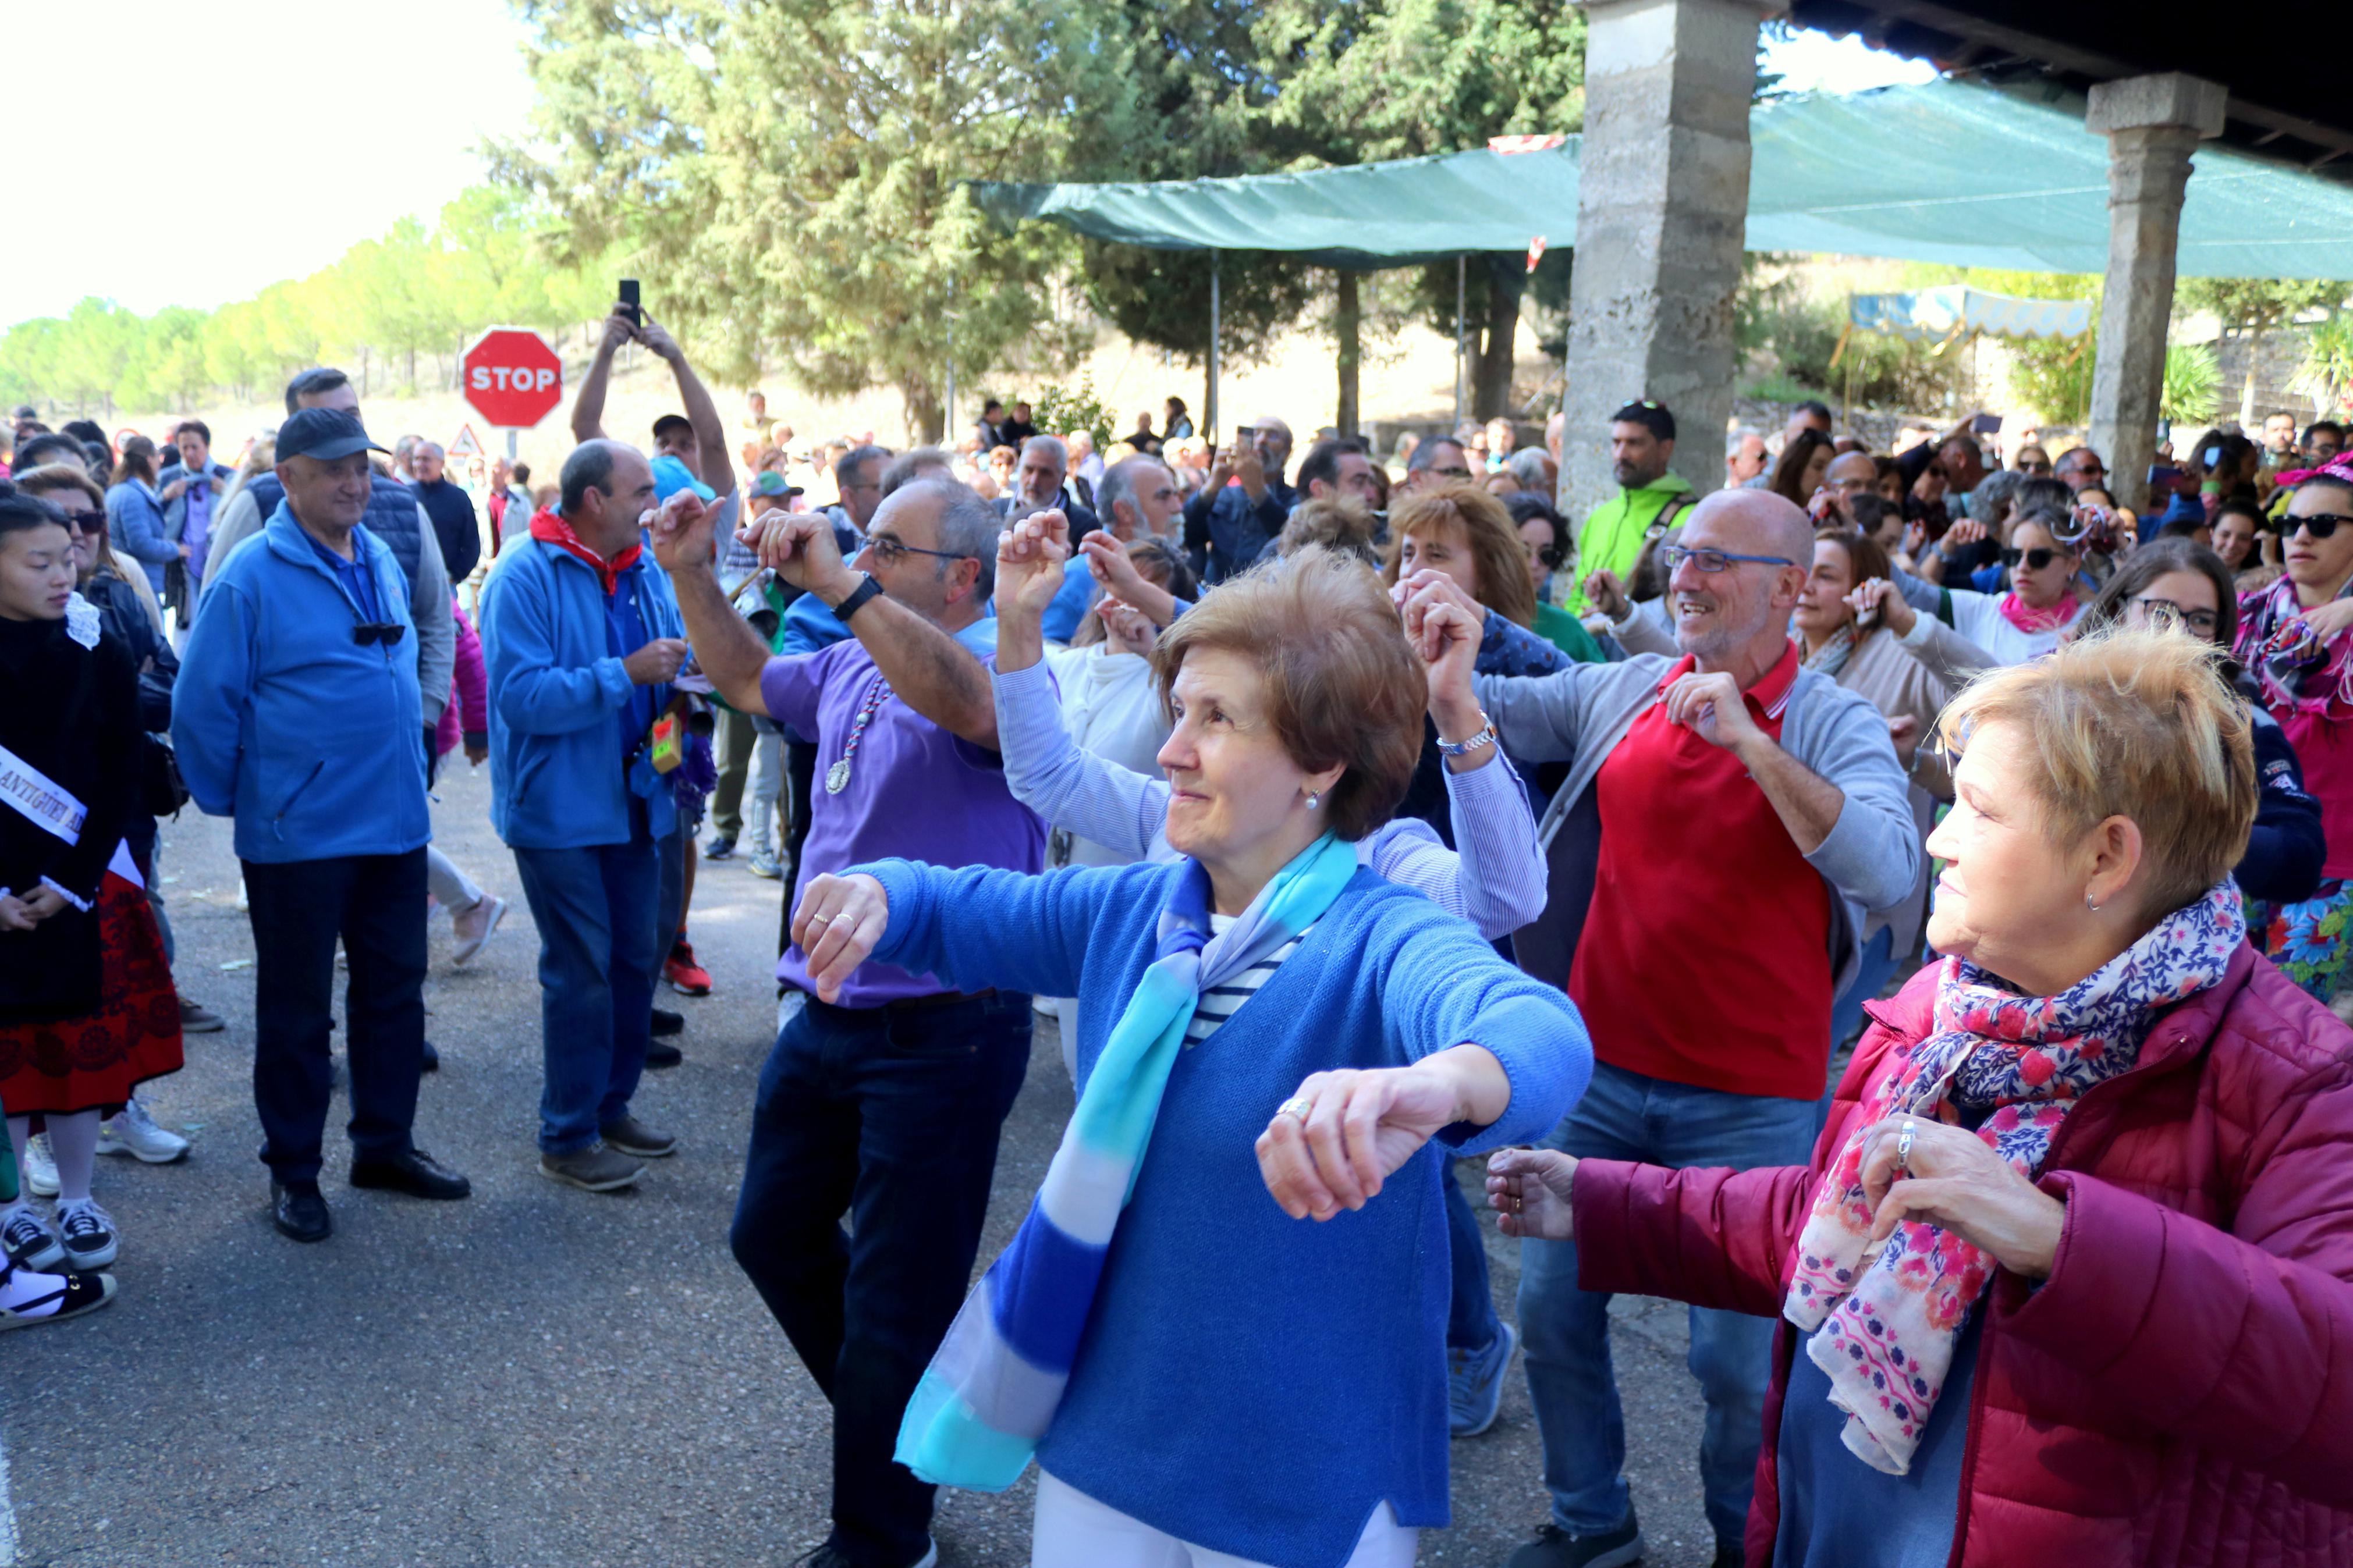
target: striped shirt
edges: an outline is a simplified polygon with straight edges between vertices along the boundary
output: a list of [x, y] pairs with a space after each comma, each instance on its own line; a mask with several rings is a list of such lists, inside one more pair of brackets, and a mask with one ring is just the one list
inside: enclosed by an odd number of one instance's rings
[[[1185, 1043], [1187, 1049], [1205, 1041], [1268, 981], [1277, 968], [1295, 952], [1305, 935], [1304, 931], [1226, 983], [1210, 988], [1200, 995], [1186, 1032]], [[1212, 935], [1221, 935], [1235, 923], [1237, 917], [1211, 913]]]

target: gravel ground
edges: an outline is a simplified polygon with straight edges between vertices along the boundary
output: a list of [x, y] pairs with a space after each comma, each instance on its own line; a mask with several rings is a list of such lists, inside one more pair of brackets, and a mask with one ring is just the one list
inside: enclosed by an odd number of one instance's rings
[[[435, 918], [429, 1026], [445, 1065], [424, 1083], [417, 1142], [475, 1183], [470, 1203], [434, 1205], [344, 1186], [348, 1151], [331, 1128], [325, 1187], [338, 1231], [327, 1245], [298, 1247], [270, 1229], [250, 1089], [251, 950], [227, 824], [188, 813], [165, 827], [163, 876], [176, 929], [182, 987], [229, 1020], [227, 1033], [189, 1038], [187, 1068], [145, 1097], [160, 1121], [195, 1141], [190, 1159], [167, 1168], [102, 1160], [97, 1190], [123, 1233], [119, 1303], [80, 1324], [8, 1336], [0, 1411], [25, 1563], [399, 1565], [785, 1564], [824, 1539], [828, 1476], [828, 1407], [730, 1258], [725, 1241], [756, 1074], [775, 1033], [771, 963], [782, 890], [733, 863], [704, 868], [691, 932], [717, 988], [707, 999], [663, 999], [688, 1015], [683, 1068], [649, 1076], [637, 1110], [683, 1141], [633, 1194], [595, 1197], [540, 1179], [533, 1142], [541, 1069], [534, 936], [511, 858], [487, 827], [488, 780], [460, 769], [440, 788], [438, 841], [486, 888], [513, 903], [501, 932], [465, 971], [448, 967], [448, 924]], [[1686, 1372], [1683, 1309], [1628, 1298], [1618, 1302], [1617, 1363], [1625, 1390], [1630, 1470], [1657, 1565], [1705, 1564], [1713, 1549], [1696, 1496], [1699, 1399]], [[1514, 1369], [1496, 1427], [1454, 1447], [1455, 1528], [1424, 1534], [1422, 1563], [1497, 1564], [1546, 1517], [1538, 1447], [1524, 1382]], [[1072, 1100], [1050, 1023], [1042, 1021], [1028, 1082], [1008, 1125], [984, 1259], [1003, 1245], [1041, 1177]], [[936, 1527], [944, 1564], [1015, 1568], [1027, 1563], [1028, 1484], [1001, 1498], [949, 1493]], [[1497, 1296], [1507, 1312], [1517, 1278], [1514, 1249], [1492, 1241]]]

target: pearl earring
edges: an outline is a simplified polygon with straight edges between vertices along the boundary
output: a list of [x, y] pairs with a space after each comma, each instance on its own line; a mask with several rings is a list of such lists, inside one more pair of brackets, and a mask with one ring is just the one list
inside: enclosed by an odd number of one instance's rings
[[1320, 803], [1320, 792], [1312, 790], [1306, 795], [1306, 805], [1309, 810], [1318, 809]]

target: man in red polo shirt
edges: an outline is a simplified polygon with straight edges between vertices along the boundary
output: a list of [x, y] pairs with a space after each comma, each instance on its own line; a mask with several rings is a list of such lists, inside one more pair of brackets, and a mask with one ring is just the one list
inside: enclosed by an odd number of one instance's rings
[[[1551, 877], [1546, 917], [1514, 938], [1521, 966], [1566, 987], [1586, 1016], [1598, 1059], [1592, 1086], [1551, 1141], [1572, 1154], [1690, 1168], [1798, 1163], [1807, 1156], [1827, 1071], [1832, 996], [1855, 973], [1862, 915], [1910, 892], [1922, 851], [1885, 721], [1869, 702], [1801, 666], [1787, 628], [1812, 556], [1812, 526], [1799, 508], [1768, 490], [1712, 494], [1694, 508], [1668, 560], [1678, 659], [1654, 654], [1534, 678], [1481, 678], [1475, 687], [1507, 752], [1570, 765], [1541, 826]], [[1508, 1568], [1583, 1568], [1633, 1562], [1642, 1546], [1622, 1468], [1623, 1426], [1608, 1351], [1607, 1297], [1577, 1289], [1574, 1242], [1525, 1242], [1519, 1312], [1554, 1518]], [[1766, 1319], [1693, 1309], [1691, 1364], [1709, 1405], [1700, 1467], [1720, 1562], [1736, 1563], [1760, 1436], [1773, 1324]], [[1418, 583], [1416, 602], [1444, 588]]]

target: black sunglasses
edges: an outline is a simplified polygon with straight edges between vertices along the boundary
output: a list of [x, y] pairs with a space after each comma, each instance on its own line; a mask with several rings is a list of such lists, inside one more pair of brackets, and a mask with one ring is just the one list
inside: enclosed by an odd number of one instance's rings
[[1535, 552], [1535, 558], [1548, 570], [1556, 570], [1561, 565], [1565, 553], [1561, 545], [1555, 543], [1537, 548]]
[[395, 623], [361, 623], [353, 626], [353, 639], [355, 644], [364, 647], [380, 643], [388, 647], [395, 646], [401, 640], [406, 629], [404, 626]]
[[2280, 520], [2279, 530], [2283, 537], [2293, 537], [2298, 531], [2307, 531], [2316, 541], [2328, 540], [2341, 524], [2353, 524], [2353, 517], [2344, 514], [2315, 513], [2302, 516], [2288, 516]]
[[2058, 554], [2053, 549], [2038, 547], [2031, 549], [2006, 548], [2001, 552], [2002, 564], [2014, 567], [2022, 562], [2031, 570], [2039, 571], [2049, 566]]

